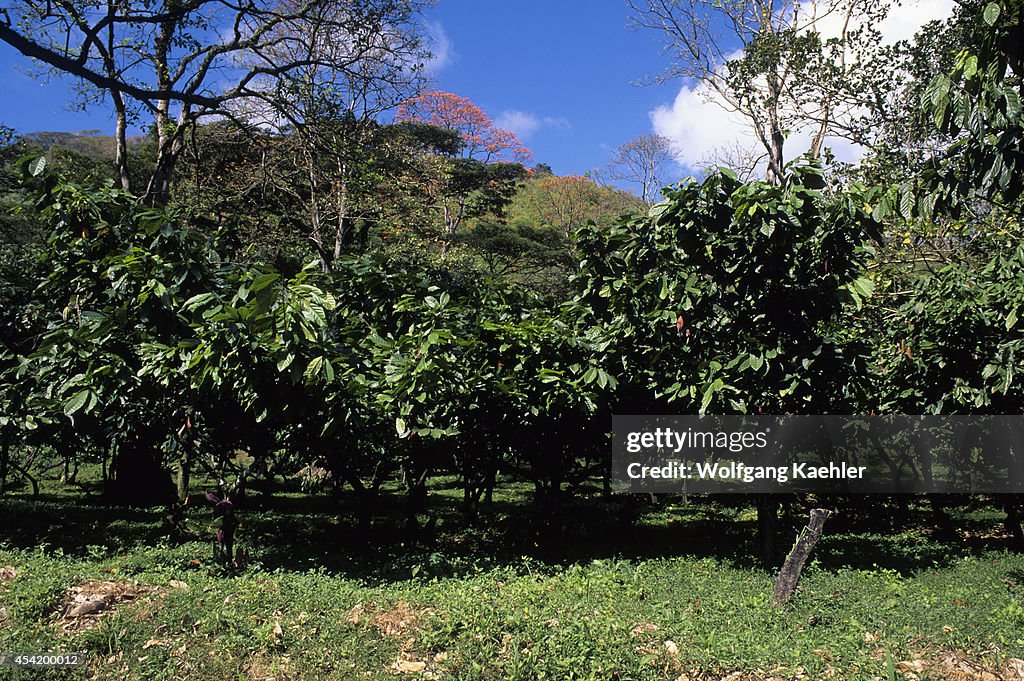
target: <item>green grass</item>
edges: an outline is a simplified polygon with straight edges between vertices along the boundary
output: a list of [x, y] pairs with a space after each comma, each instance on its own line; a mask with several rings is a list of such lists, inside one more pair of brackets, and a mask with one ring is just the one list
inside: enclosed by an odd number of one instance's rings
[[[962, 559], [945, 568], [905, 576], [890, 570], [808, 570], [793, 608], [777, 609], [770, 605], [771, 577], [763, 571], [736, 567], [713, 559], [674, 558], [633, 561], [602, 560], [558, 569], [529, 560], [466, 577], [406, 581], [375, 587], [321, 572], [250, 572], [231, 578], [205, 568], [181, 569], [182, 549], [142, 551], [99, 561], [24, 550], [0, 550], [0, 563], [14, 566], [18, 576], [4, 586], [3, 597], [11, 623], [0, 631], [0, 647], [8, 650], [91, 651], [99, 678], [202, 679], [265, 678], [289, 678], [396, 678], [390, 667], [403, 660], [445, 678], [485, 679], [588, 678], [674, 679], [685, 670], [724, 674], [733, 670], [760, 670], [791, 677], [801, 670], [817, 679], [830, 665], [845, 678], [880, 678], [884, 659], [905, 660], [943, 648], [997, 661], [1024, 653], [1024, 603], [1019, 580], [1024, 576], [1024, 557], [997, 553]], [[92, 630], [63, 632], [57, 614], [65, 589], [90, 579], [136, 581], [162, 589], [103, 616]], [[418, 615], [404, 628], [389, 632], [373, 620], [404, 602]], [[187, 588], [170, 587], [172, 578], [185, 583]]]
[[[160, 512], [136, 509], [113, 509], [51, 494], [44, 502], [17, 497], [0, 500], [0, 567], [13, 566], [16, 577], [0, 582], [0, 651], [90, 651], [88, 670], [32, 673], [0, 668], [0, 678], [187, 679], [719, 679], [739, 670], [754, 678], [903, 679], [900, 664], [919, 659], [928, 665], [918, 678], [944, 678], [940, 659], [949, 653], [996, 670], [1007, 658], [1024, 657], [1024, 556], [1004, 551], [995, 532], [1002, 516], [979, 503], [953, 510], [961, 535], [945, 544], [932, 538], [923, 508], [911, 508], [911, 518], [880, 525], [855, 516], [832, 519], [790, 607], [771, 606], [772, 575], [754, 565], [751, 514], [739, 498], [684, 504], [678, 500], [642, 508], [634, 522], [621, 527], [619, 504], [568, 506], [564, 528], [541, 532], [519, 485], [503, 486], [477, 526], [461, 523], [443, 481], [432, 500], [441, 531], [432, 546], [409, 546], [397, 528], [398, 516], [381, 518], [372, 549], [351, 544], [351, 521], [323, 500], [290, 493], [244, 513], [239, 539], [254, 559], [249, 568], [230, 574], [212, 564], [208, 533], [214, 525], [207, 509], [190, 510], [185, 535], [173, 543], [162, 536]], [[92, 580], [117, 581], [140, 594], [96, 618], [92, 629], [62, 618], [68, 589]]]

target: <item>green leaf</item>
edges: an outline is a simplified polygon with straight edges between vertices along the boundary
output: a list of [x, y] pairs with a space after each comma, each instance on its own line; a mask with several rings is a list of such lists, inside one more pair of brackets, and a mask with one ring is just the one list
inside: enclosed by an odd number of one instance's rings
[[1014, 308], [1008, 315], [1005, 321], [1005, 326], [1008, 331], [1013, 328], [1018, 320], [1018, 309]]
[[947, 115], [949, 111], [947, 100], [943, 100], [935, 107], [933, 115], [933, 122], [935, 127], [940, 130], [944, 129], [947, 119]]
[[943, 102], [948, 103], [951, 83], [947, 76], [943, 75], [939, 75], [930, 85], [928, 89], [930, 95], [930, 99], [933, 106], [938, 106]]
[[913, 184], [909, 182], [903, 184], [900, 190], [901, 194], [899, 210], [901, 215], [908, 220], [912, 218], [916, 200]]
[[712, 384], [708, 386], [703, 395], [699, 413], [704, 414], [706, 410], [713, 398], [715, 392], [723, 386], [723, 383], [721, 379], [716, 379]]
[[862, 297], [869, 297], [872, 295], [874, 287], [874, 282], [871, 278], [865, 277], [861, 277], [852, 282], [851, 286], [856, 293]]
[[985, 8], [983, 15], [983, 19], [988, 26], [994, 26], [1000, 15], [1001, 11], [1000, 5], [996, 2], [990, 2]]
[[43, 173], [47, 164], [46, 157], [41, 156], [30, 161], [27, 167], [29, 174], [33, 177], [37, 177]]
[[324, 357], [320, 356], [315, 358], [309, 362], [305, 371], [304, 376], [307, 380], [319, 374], [323, 366], [324, 361]]
[[185, 302], [182, 307], [186, 310], [192, 310], [216, 298], [215, 293], [204, 293], [193, 296], [186, 301]]
[[275, 273], [266, 273], [253, 280], [249, 287], [249, 290], [254, 293], [262, 290], [279, 279], [281, 274]]
[[977, 56], [971, 55], [964, 61], [964, 77], [969, 80], [978, 72], [978, 61]]
[[81, 409], [86, 403], [89, 397], [89, 390], [81, 390], [64, 403], [64, 413], [68, 416], [70, 416]]
[[1006, 117], [1012, 122], [1016, 122], [1021, 116], [1022, 105], [1020, 97], [1017, 92], [1007, 89], [1003, 95], [1006, 102]]

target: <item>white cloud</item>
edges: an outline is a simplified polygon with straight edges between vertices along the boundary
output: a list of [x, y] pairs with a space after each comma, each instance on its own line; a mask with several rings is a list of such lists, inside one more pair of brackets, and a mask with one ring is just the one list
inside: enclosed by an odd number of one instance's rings
[[457, 57], [452, 42], [446, 33], [440, 21], [425, 21], [427, 36], [427, 45], [432, 54], [425, 66], [428, 73], [436, 73], [451, 64]]
[[565, 130], [571, 129], [571, 125], [567, 119], [563, 117], [538, 116], [532, 113], [509, 109], [504, 111], [495, 119], [494, 123], [497, 128], [512, 131], [520, 140], [525, 141], [542, 128]]
[[[909, 40], [927, 22], [948, 17], [951, 13], [954, 6], [954, 0], [907, 0], [901, 3], [893, 3], [889, 8], [887, 16], [877, 28], [881, 34], [884, 43], [890, 44], [900, 40]], [[843, 12], [835, 11], [824, 14], [813, 24], [823, 38], [834, 38], [840, 36], [845, 19]], [[812, 9], [813, 5], [806, 8], [809, 13]]]
[[505, 110], [495, 119], [494, 123], [497, 128], [510, 131], [514, 133], [521, 139], [527, 139], [541, 127], [541, 122], [539, 118], [533, 114], [516, 110]]
[[691, 167], [708, 157], [720, 148], [738, 143], [745, 147], [753, 147], [758, 143], [749, 125], [741, 115], [726, 111], [714, 98], [710, 88], [702, 84], [692, 88], [684, 85], [671, 105], [660, 105], [650, 114], [655, 133], [672, 139], [679, 151], [681, 162]]
[[[703, 83], [692, 86], [683, 84], [673, 103], [662, 104], [649, 113], [654, 132], [672, 139], [680, 151], [679, 162], [693, 170], [700, 170], [707, 161], [723, 150], [747, 149], [759, 153], [762, 148], [748, 122], [742, 115], [725, 109], [721, 98]], [[952, 10], [954, 0], [908, 0], [902, 4], [892, 6], [885, 21], [878, 27], [885, 42], [890, 43], [911, 38], [925, 22], [947, 17]], [[827, 137], [825, 145], [830, 147], [839, 160], [851, 162], [858, 161], [864, 149], [845, 140]], [[786, 141], [787, 157], [792, 158], [808, 149], [812, 130], [796, 130]], [[826, 37], [838, 35], [842, 18], [837, 14], [820, 19], [817, 29]]]
[[892, 7], [886, 19], [879, 28], [886, 40], [894, 42], [900, 40], [909, 40], [926, 22], [947, 18], [951, 14], [955, 4], [953, 0], [920, 0], [916, 2], [906, 2]]

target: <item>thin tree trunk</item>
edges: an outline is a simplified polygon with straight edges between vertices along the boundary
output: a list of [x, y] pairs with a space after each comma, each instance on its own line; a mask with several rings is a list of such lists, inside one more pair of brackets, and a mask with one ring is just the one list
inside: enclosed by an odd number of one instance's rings
[[190, 484], [191, 462], [191, 456], [187, 453], [184, 458], [178, 463], [176, 488], [178, 501], [184, 503], [188, 496]]
[[184, 145], [184, 131], [190, 121], [186, 105], [178, 119], [176, 129], [172, 132], [170, 128], [170, 121], [166, 116], [166, 112], [157, 115], [158, 129], [164, 129], [157, 135], [161, 139], [154, 171], [146, 191], [146, 201], [152, 205], [166, 205], [170, 199], [170, 187], [173, 171]]
[[935, 523], [937, 537], [948, 541], [956, 538], [957, 534], [951, 518], [947, 513], [945, 499], [937, 494], [929, 494], [927, 497], [932, 510], [932, 516]]
[[[21, 474], [24, 478], [28, 479], [33, 489], [32, 498], [38, 498], [40, 493], [38, 480], [30, 474], [29, 469], [31, 462], [23, 466], [16, 463], [12, 460], [9, 460], [9, 466]], [[34, 454], [29, 461], [34, 460]]]
[[447, 202], [444, 205], [444, 220], [445, 228], [444, 239], [442, 249], [442, 257], [446, 256], [454, 239], [455, 234], [464, 216], [466, 207], [464, 199], [457, 202], [458, 211], [453, 212]]
[[311, 232], [310, 237], [320, 257], [322, 271], [326, 273], [331, 270], [331, 263], [328, 254], [323, 245], [322, 222], [318, 201], [319, 191], [319, 184], [316, 169], [318, 159], [314, 143], [304, 137], [304, 144], [306, 151], [307, 174], [310, 185], [310, 203], [309, 208], [310, 214]]
[[5, 440], [0, 443], [0, 496], [4, 495], [6, 488], [6, 483], [10, 461], [10, 450], [9, 443]]
[[[118, 90], [109, 90], [116, 116], [115, 131], [115, 168], [120, 186], [126, 192], [130, 192], [130, 183], [127, 156], [127, 110], [123, 96]], [[106, 48], [104, 56], [104, 65], [109, 77], [116, 80], [118, 76], [113, 56], [116, 45], [114, 28], [115, 24], [112, 20], [108, 25]], [[107, 0], [107, 12], [109, 17], [113, 18], [118, 11], [114, 0]]]
[[776, 559], [777, 550], [776, 545], [776, 538], [778, 527], [777, 509], [778, 505], [775, 495], [767, 494], [758, 494], [757, 502], [758, 541], [761, 561], [764, 567], [769, 567]]
[[[169, 200], [171, 175], [180, 150], [183, 128], [187, 119], [188, 105], [183, 103], [176, 130], [172, 130], [170, 114], [170, 100], [165, 98], [156, 102], [156, 123], [158, 148], [156, 164], [145, 195], [147, 202], [156, 205], [166, 205]], [[163, 91], [170, 90], [172, 85], [168, 58], [176, 27], [175, 19], [169, 19], [161, 22], [158, 35], [156, 39], [153, 59], [156, 66], [158, 88]]]
[[345, 177], [346, 169], [345, 165], [339, 162], [338, 166], [339, 178], [339, 188], [336, 196], [337, 206], [337, 222], [333, 255], [333, 261], [337, 261], [341, 254], [347, 237], [348, 213], [348, 183]]
[[784, 177], [784, 147], [785, 139], [778, 116], [777, 111], [771, 111], [769, 114], [770, 128], [770, 143], [768, 165], [768, 179], [772, 184], [781, 185]]
[[[813, 159], [819, 159], [824, 140], [828, 130], [832, 112], [832, 105], [835, 93], [830, 91], [826, 96], [822, 109], [822, 115], [818, 130], [814, 136], [809, 151]], [[850, 3], [848, 7], [840, 34], [840, 40], [843, 48], [840, 54], [840, 62], [839, 66], [842, 73], [846, 73], [846, 49], [849, 24], [855, 7], [855, 3]]]
[[1011, 537], [1012, 545], [1014, 550], [1019, 552], [1024, 551], [1024, 526], [1022, 526], [1022, 518], [1018, 507], [1019, 499], [1019, 495], [1011, 495], [1004, 498], [1004, 510], [1006, 514], [1006, 518], [1005, 522], [1006, 528]]
[[123, 100], [118, 93], [112, 92], [116, 113], [115, 138], [115, 167], [121, 188], [126, 192], [130, 192], [130, 181], [127, 154], [127, 116]]

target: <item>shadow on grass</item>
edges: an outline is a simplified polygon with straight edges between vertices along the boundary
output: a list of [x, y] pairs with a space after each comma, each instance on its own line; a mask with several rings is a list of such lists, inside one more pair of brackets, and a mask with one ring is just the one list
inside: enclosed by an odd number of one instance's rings
[[[717, 559], [740, 567], [757, 568], [756, 522], [749, 498], [738, 496], [684, 500], [667, 496], [652, 504], [646, 497], [578, 497], [562, 503], [556, 521], [536, 507], [525, 485], [500, 488], [493, 502], [482, 507], [478, 521], [469, 524], [459, 509], [457, 488], [441, 483], [434, 488], [425, 517], [437, 518], [432, 533], [414, 538], [405, 530], [401, 495], [395, 490], [384, 490], [370, 538], [360, 535], [355, 524], [353, 499], [291, 493], [266, 497], [256, 494], [240, 504], [241, 525], [236, 539], [253, 566], [271, 570], [320, 570], [374, 584], [417, 578], [461, 576], [485, 569], [522, 565], [527, 557], [535, 571], [539, 563], [553, 570], [568, 564], [607, 558], [635, 559], [680, 556]], [[35, 501], [14, 497], [0, 500], [0, 544], [29, 549], [43, 544], [73, 556], [90, 556], [100, 547], [109, 555], [128, 555], [142, 547], [166, 546], [167, 568], [209, 565], [215, 523], [210, 508], [189, 507], [183, 527], [174, 540], [169, 539], [162, 510], [110, 507], [86, 500], [53, 496]], [[967, 510], [955, 521], [962, 534], [952, 541], [940, 541], [932, 535], [929, 512], [922, 504], [878, 499], [861, 512], [842, 513], [831, 518], [814, 557], [821, 568], [890, 568], [909, 572], [942, 566], [963, 556], [1009, 547], [1008, 538], [978, 530], [998, 524], [996, 516]], [[779, 534], [779, 543], [788, 549], [807, 510], [793, 503]]]

